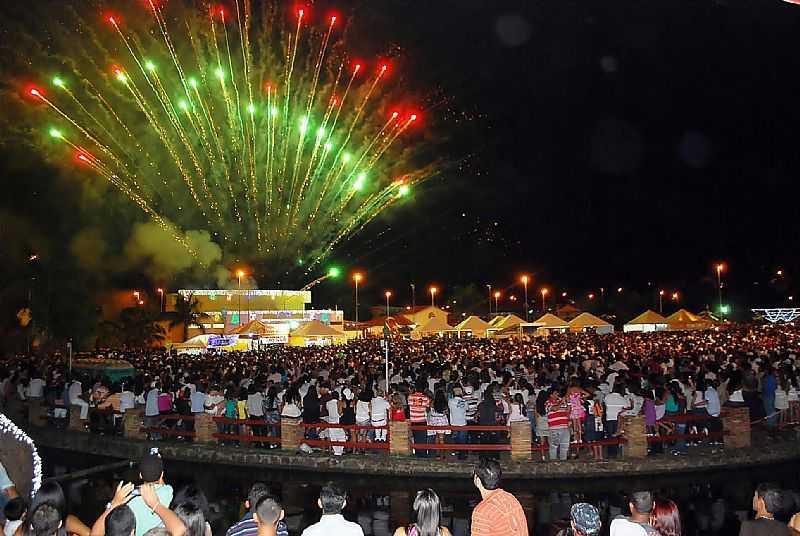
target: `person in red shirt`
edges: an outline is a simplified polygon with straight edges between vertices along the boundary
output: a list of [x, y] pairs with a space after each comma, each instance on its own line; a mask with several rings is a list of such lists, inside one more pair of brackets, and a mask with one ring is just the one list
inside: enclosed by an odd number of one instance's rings
[[502, 470], [499, 462], [493, 459], [482, 459], [475, 467], [473, 471], [473, 482], [480, 493], [482, 500], [474, 509], [472, 515], [471, 536], [529, 536], [527, 520], [522, 506], [514, 496], [500, 488]]
[[[408, 401], [410, 416], [410, 421], [412, 426], [424, 426], [427, 422], [427, 413], [431, 405], [431, 400], [425, 392], [427, 383], [423, 377], [419, 377], [415, 385], [416, 390], [408, 396]], [[413, 430], [412, 432], [415, 445], [428, 443], [428, 438], [427, 431], [423, 430]], [[415, 449], [415, 455], [418, 457], [427, 457], [430, 452], [426, 449]]]

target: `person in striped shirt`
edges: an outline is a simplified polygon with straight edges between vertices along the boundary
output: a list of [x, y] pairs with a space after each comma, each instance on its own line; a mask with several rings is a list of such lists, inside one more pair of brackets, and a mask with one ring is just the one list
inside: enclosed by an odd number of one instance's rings
[[[415, 392], [411, 393], [408, 398], [410, 418], [409, 418], [411, 425], [424, 426], [427, 424], [427, 414], [431, 405], [431, 400], [425, 391], [427, 383], [423, 377], [417, 379]], [[428, 436], [427, 431], [414, 430], [412, 432], [415, 445], [428, 443]], [[415, 455], [418, 457], [428, 457], [428, 449], [415, 449]]]
[[570, 407], [568, 399], [565, 396], [567, 390], [563, 387], [553, 388], [545, 405], [547, 416], [548, 426], [549, 456], [551, 460], [559, 459], [566, 460], [568, 455], [570, 440], [569, 422], [570, 420]]
[[502, 470], [499, 462], [493, 459], [482, 459], [475, 467], [473, 471], [473, 482], [481, 496], [482, 500], [473, 510], [471, 522], [471, 536], [528, 536], [527, 519], [520, 503], [514, 496], [499, 487], [502, 475]]

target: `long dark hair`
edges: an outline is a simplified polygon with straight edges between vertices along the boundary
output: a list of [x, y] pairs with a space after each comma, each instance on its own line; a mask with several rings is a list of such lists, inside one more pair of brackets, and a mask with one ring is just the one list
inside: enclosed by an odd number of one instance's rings
[[444, 391], [440, 389], [436, 391], [433, 406], [435, 411], [442, 414], [446, 412], [448, 407], [448, 403], [446, 395]]
[[413, 504], [414, 516], [414, 524], [417, 530], [418, 536], [437, 536], [440, 527], [441, 511], [440, 499], [434, 490], [429, 488], [418, 491]]
[[66, 497], [60, 484], [56, 481], [50, 480], [43, 483], [32, 500], [30, 507], [27, 509], [30, 514], [43, 504], [48, 504], [54, 507], [59, 513], [63, 521], [67, 517], [67, 512]]

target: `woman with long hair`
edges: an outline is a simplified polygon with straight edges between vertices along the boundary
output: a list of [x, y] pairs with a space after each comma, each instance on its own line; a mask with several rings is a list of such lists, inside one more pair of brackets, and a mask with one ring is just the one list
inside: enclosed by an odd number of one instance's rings
[[26, 519], [17, 529], [16, 535], [20, 536], [31, 531], [31, 528], [26, 529], [35, 513], [43, 505], [48, 505], [55, 509], [60, 515], [61, 523], [58, 529], [58, 536], [64, 536], [67, 534], [71, 534], [79, 536], [90, 536], [90, 528], [73, 515], [67, 513], [66, 500], [62, 487], [55, 481], [45, 481], [36, 494], [27, 510]]
[[448, 528], [441, 526], [441, 505], [439, 497], [434, 490], [428, 488], [417, 492], [413, 505], [414, 515], [413, 513], [414, 521], [409, 527], [398, 527], [394, 533], [394, 536], [452, 536]]
[[[431, 410], [428, 414], [427, 419], [428, 426], [449, 426], [448, 414], [449, 410], [447, 397], [444, 390], [440, 389], [436, 392]], [[445, 441], [445, 435], [450, 435], [451, 430], [428, 430], [428, 437], [435, 437], [435, 444], [443, 445]], [[444, 451], [440, 449], [437, 453], [437, 459], [444, 459]]]
[[672, 500], [666, 499], [656, 499], [651, 513], [650, 521], [650, 525], [658, 531], [661, 536], [682, 536], [681, 522], [677, 505]]

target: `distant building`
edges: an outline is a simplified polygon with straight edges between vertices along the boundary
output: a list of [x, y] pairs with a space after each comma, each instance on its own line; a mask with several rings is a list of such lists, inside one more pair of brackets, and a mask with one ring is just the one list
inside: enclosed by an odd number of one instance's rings
[[[177, 293], [168, 295], [166, 302], [166, 311], [174, 313], [177, 309], [178, 300], [196, 300], [197, 304], [195, 311], [207, 316], [197, 324], [190, 325], [188, 331], [189, 338], [202, 334], [217, 335], [219, 343], [230, 343], [230, 338], [234, 337], [256, 341], [260, 344], [277, 344], [288, 343], [291, 332], [312, 321], [317, 321], [343, 334], [343, 311], [335, 310], [307, 310], [305, 305], [311, 302], [311, 291], [270, 290], [235, 290], [181, 289]], [[212, 346], [218, 341], [212, 337], [210, 344]]]

